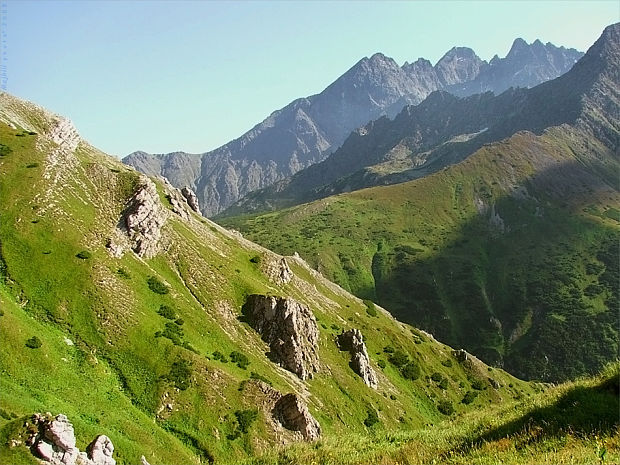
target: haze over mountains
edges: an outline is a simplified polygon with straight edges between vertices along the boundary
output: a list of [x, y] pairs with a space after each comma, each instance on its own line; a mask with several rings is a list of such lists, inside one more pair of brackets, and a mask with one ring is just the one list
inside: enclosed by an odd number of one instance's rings
[[[435, 92], [420, 104], [407, 106], [393, 119], [382, 117], [353, 132], [345, 141], [343, 145], [325, 160], [267, 188], [252, 193], [223, 213], [228, 216], [245, 212], [270, 210], [302, 203], [335, 194], [377, 185], [397, 183], [426, 176], [447, 166], [461, 161], [487, 143], [501, 140], [523, 130], [528, 130], [540, 134], [545, 128], [566, 123], [574, 124], [579, 118], [597, 119], [584, 108], [592, 98], [609, 110], [611, 105], [601, 102], [615, 99], [615, 88], [606, 82], [597, 84], [602, 75], [612, 75], [614, 71], [613, 56], [594, 58], [594, 50], [568, 72], [560, 77], [529, 89], [523, 88], [510, 89], [496, 96], [490, 92], [459, 98], [445, 91]], [[615, 127], [597, 122], [594, 126], [607, 132], [606, 140], [613, 145]], [[513, 50], [523, 50], [516, 41]], [[605, 65], [606, 73], [600, 72]]]
[[[223, 224], [239, 229], [250, 238], [281, 253], [297, 251], [330, 278], [361, 297], [374, 299], [402, 320], [427, 329], [444, 342], [470, 350], [488, 363], [504, 366], [521, 377], [558, 381], [588, 373], [618, 355], [618, 252], [620, 145], [620, 23], [610, 26], [572, 69], [560, 77], [530, 89], [509, 90], [498, 96], [483, 94], [460, 99], [444, 92], [436, 92], [419, 105], [406, 107], [393, 121], [383, 117], [358, 130], [329, 158], [294, 175], [280, 190], [268, 188], [236, 207], [250, 207], [250, 199], [261, 209], [318, 200], [268, 214], [219, 219]], [[385, 182], [395, 185], [356, 190]]]
[[163, 175], [174, 185], [180, 187], [188, 186], [196, 191], [203, 213], [208, 216], [216, 214], [251, 192], [270, 185], [324, 159], [342, 144], [351, 131], [383, 115], [394, 117], [405, 105], [421, 103], [432, 91], [443, 90], [462, 96], [487, 91], [499, 93], [512, 86], [532, 86], [563, 74], [582, 56], [582, 52], [537, 41], [530, 45], [517, 38], [505, 59], [495, 57], [488, 63], [480, 59], [470, 48], [456, 47], [447, 52], [434, 67], [425, 58], [399, 66], [394, 60], [379, 53], [360, 61], [319, 94], [296, 100], [279, 110], [239, 138], [213, 151], [199, 155], [180, 152], [158, 155], [135, 152], [124, 158], [124, 162], [149, 175]]

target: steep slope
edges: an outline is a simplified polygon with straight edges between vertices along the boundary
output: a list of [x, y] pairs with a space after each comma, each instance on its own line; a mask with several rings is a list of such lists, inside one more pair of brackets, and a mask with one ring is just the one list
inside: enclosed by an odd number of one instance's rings
[[503, 59], [494, 59], [492, 63], [483, 62], [470, 48], [456, 47], [447, 52], [434, 67], [424, 59], [399, 67], [394, 60], [379, 53], [360, 61], [319, 94], [297, 100], [277, 111], [238, 139], [208, 153], [196, 155], [179, 152], [156, 155], [136, 151], [125, 158], [124, 162], [149, 175], [164, 175], [176, 187], [188, 186], [196, 191], [204, 214], [208, 216], [214, 215], [249, 193], [272, 184], [324, 159], [342, 144], [351, 131], [385, 114], [392, 118], [407, 104], [417, 104], [435, 90], [444, 89], [459, 95], [468, 95], [486, 90], [498, 93], [512, 86], [531, 86], [558, 76], [567, 71], [582, 54], [573, 49], [557, 48], [551, 44], [543, 45], [537, 42], [529, 46], [522, 41]]
[[281, 257], [220, 227], [192, 211], [180, 192], [161, 180], [152, 181], [92, 147], [80, 138], [69, 121], [3, 93], [0, 97], [0, 397], [0, 458], [2, 463], [37, 463], [24, 443], [29, 436], [34, 412], [64, 413], [73, 422], [80, 451], [97, 434], [107, 434], [114, 444], [117, 463], [138, 463], [142, 454], [151, 463], [238, 462], [271, 449], [276, 444], [356, 434], [363, 435], [415, 428], [494, 403], [507, 404], [545, 389], [541, 384], [522, 382], [501, 370], [490, 368], [469, 354], [450, 349], [422, 331], [400, 323], [372, 303], [359, 300], [323, 278], [297, 257]]
[[[586, 119], [598, 109], [590, 110], [588, 101], [593, 98], [604, 110], [611, 111], [597, 94], [609, 95], [608, 100], [618, 104], [613, 56], [597, 57], [594, 45], [589, 58], [582, 58], [583, 63], [559, 78], [530, 89], [511, 89], [497, 96], [489, 92], [460, 99], [445, 92], [435, 92], [418, 106], [407, 106], [392, 120], [384, 118], [374, 121], [352, 133], [338, 150], [325, 160], [265, 189], [252, 193], [222, 214], [228, 216], [246, 212], [270, 210], [303, 203], [338, 193], [379, 185], [392, 184], [422, 177], [462, 160], [487, 143], [501, 140], [525, 129], [539, 134], [545, 128], [565, 123], [576, 124], [579, 118]], [[510, 53], [506, 60], [515, 61]]]
[[[503, 366], [520, 377], [558, 381], [597, 371], [604, 363], [617, 357], [618, 341], [617, 309], [618, 305], [618, 228], [620, 205], [617, 180], [619, 170], [618, 137], [620, 25], [610, 26], [570, 72], [558, 79], [516, 94], [524, 96], [510, 114], [509, 122], [525, 121], [540, 132], [521, 131], [501, 141], [481, 146], [468, 159], [424, 178], [391, 186], [366, 189], [263, 215], [225, 219], [221, 222], [239, 229], [251, 239], [282, 253], [298, 252], [325, 275], [361, 297], [375, 299], [398, 318], [431, 331], [442, 341], [468, 349], [489, 363]], [[333, 158], [356, 140], [351, 138]], [[560, 125], [542, 130], [544, 122]], [[436, 94], [434, 100], [451, 98]]]

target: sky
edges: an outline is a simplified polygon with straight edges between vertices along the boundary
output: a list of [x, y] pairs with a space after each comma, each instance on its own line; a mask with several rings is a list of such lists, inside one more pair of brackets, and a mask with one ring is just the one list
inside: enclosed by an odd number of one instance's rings
[[424, 56], [434, 64], [452, 46], [470, 46], [482, 59], [505, 56], [515, 38], [523, 37], [529, 44], [536, 39], [585, 51], [600, 35], [605, 26], [620, 21], [620, 1], [337, 1], [194, 1], [0, 0], [0, 50], [5, 67], [0, 78], [3, 90], [70, 118], [86, 140], [109, 154], [122, 157], [137, 149], [159, 154], [179, 150], [196, 153], [209, 151], [243, 134], [272, 113], [297, 98], [318, 93], [361, 59], [379, 51], [403, 64]]

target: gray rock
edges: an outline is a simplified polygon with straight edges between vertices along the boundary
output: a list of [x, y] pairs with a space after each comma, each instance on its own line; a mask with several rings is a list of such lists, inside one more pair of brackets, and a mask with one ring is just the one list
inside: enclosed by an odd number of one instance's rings
[[140, 461], [141, 465], [150, 465], [148, 461], [146, 459], [144, 455], [142, 455], [140, 459]]
[[512, 86], [531, 87], [565, 73], [582, 54], [573, 49], [558, 48], [549, 43], [544, 45], [538, 41], [524, 48], [519, 42], [505, 59], [495, 59], [488, 63], [480, 59], [470, 48], [456, 47], [447, 52], [435, 66], [423, 59], [399, 67], [394, 60], [380, 53], [362, 59], [319, 94], [296, 100], [271, 115], [242, 136], [213, 151], [197, 155], [181, 152], [157, 155], [137, 151], [124, 158], [124, 162], [149, 175], [167, 177], [175, 187], [191, 186], [195, 192], [205, 215], [211, 216], [220, 212], [255, 190], [261, 189], [283, 180], [299, 171], [323, 160], [344, 142], [348, 135], [357, 128], [384, 115], [394, 118], [406, 105], [417, 105], [435, 90], [446, 90], [461, 96], [470, 95], [489, 90], [498, 93]]
[[114, 447], [111, 440], [106, 435], [100, 435], [87, 446], [87, 450], [88, 458], [96, 465], [116, 465], [116, 460], [112, 458]]
[[310, 441], [318, 439], [321, 434], [321, 430], [320, 425], [316, 419], [311, 415], [306, 405], [300, 399], [295, 393], [289, 393], [278, 400], [275, 405], [272, 412], [273, 416], [287, 429], [300, 432], [305, 439]]
[[270, 346], [272, 359], [288, 370], [294, 373], [303, 380], [311, 378], [314, 373], [319, 371], [318, 343], [318, 329], [315, 317], [307, 306], [299, 303], [292, 299], [260, 295], [250, 295], [243, 308], [244, 314], [253, 328], [261, 335], [263, 340]]
[[181, 189], [181, 193], [186, 200], [191, 209], [196, 212], [200, 214], [200, 211], [198, 199], [194, 191], [187, 186], [186, 186]]
[[44, 437], [54, 445], [59, 448], [66, 451], [75, 448], [76, 442], [73, 425], [70, 423], [65, 415], [59, 413], [53, 421], [44, 423]]
[[270, 280], [279, 285], [288, 284], [292, 279], [294, 275], [287, 262], [285, 258], [281, 257], [280, 259], [268, 261], [263, 270]]
[[351, 368], [361, 377], [365, 384], [373, 389], [377, 389], [378, 385], [378, 379], [376, 374], [371, 365], [367, 350], [361, 332], [357, 329], [351, 329], [344, 332], [337, 337], [337, 343], [340, 349], [349, 351], [351, 355]]
[[160, 201], [155, 184], [148, 178], [142, 176], [140, 186], [130, 200], [128, 206], [123, 214], [122, 224], [128, 235], [130, 240], [132, 249], [138, 256], [146, 258], [151, 258], [157, 254], [159, 250], [158, 244], [161, 236], [161, 229], [167, 218], [167, 213]]
[[457, 361], [461, 362], [461, 363], [465, 362], [470, 359], [468, 352], [463, 349], [459, 349], [457, 350], [453, 350], [452, 353], [453, 357], [457, 359]]

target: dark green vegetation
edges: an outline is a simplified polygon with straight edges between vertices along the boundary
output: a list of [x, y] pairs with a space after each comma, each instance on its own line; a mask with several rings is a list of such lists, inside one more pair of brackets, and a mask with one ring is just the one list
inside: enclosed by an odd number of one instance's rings
[[[426, 176], [414, 181], [342, 194], [273, 213], [222, 219], [222, 223], [242, 231], [248, 238], [282, 254], [300, 253], [313, 267], [359, 297], [374, 300], [401, 320], [428, 330], [443, 342], [469, 350], [491, 365], [502, 366], [521, 378], [560, 381], [595, 372], [618, 355], [619, 210], [618, 175], [619, 171], [618, 66], [620, 59], [620, 25], [610, 26], [585, 56], [564, 76], [531, 89], [459, 100], [447, 95], [434, 95], [417, 107], [408, 107], [396, 119], [374, 121], [325, 161], [299, 173], [277, 194], [285, 205], [361, 187]], [[349, 170], [364, 166], [370, 170], [357, 175]]]
[[445, 343], [466, 348], [492, 364], [503, 365], [522, 377], [547, 380], [562, 380], [597, 371], [618, 354], [618, 221], [605, 214], [620, 203], [617, 191], [583, 166], [598, 158], [609, 159], [612, 154], [594, 138], [567, 128], [557, 128], [538, 136], [523, 132], [503, 143], [484, 147], [466, 161], [423, 179], [389, 187], [368, 189], [269, 214], [226, 221], [251, 239], [286, 255], [297, 251], [329, 278], [361, 297], [375, 300], [401, 320], [425, 328]]
[[[296, 279], [285, 286], [277, 286], [261, 271], [264, 264], [275, 263], [280, 258], [236, 237], [199, 216], [184, 220], [169, 210], [162, 232], [162, 251], [152, 259], [140, 259], [129, 250], [118, 259], [105, 248], [118, 233], [116, 229], [126, 205], [140, 183], [137, 174], [82, 142], [74, 151], [60, 151], [47, 134], [57, 125], [55, 118], [8, 95], [1, 94], [3, 117], [31, 123], [37, 135], [15, 136], [22, 132], [0, 123], [0, 141], [12, 150], [0, 160], [0, 339], [0, 409], [0, 463], [32, 463], [32, 456], [24, 446], [9, 448], [10, 439], [21, 438], [25, 416], [38, 412], [65, 413], [75, 425], [78, 446], [82, 451], [97, 433], [111, 437], [119, 464], [137, 463], [143, 453], [151, 463], [237, 462], [265, 452], [281, 440], [294, 441], [294, 433], [276, 429], [262, 381], [282, 393], [299, 392], [301, 381], [276, 366], [267, 356], [268, 346], [240, 317], [247, 295], [258, 293], [289, 296], [309, 306], [318, 321], [321, 370], [310, 380], [303, 382], [310, 412], [316, 417], [326, 438], [355, 434], [382, 434], [404, 428], [413, 429], [444, 420], [436, 405], [445, 398], [455, 406], [455, 416], [490, 404], [508, 404], [521, 397], [532, 397], [545, 388], [540, 384], [523, 382], [498, 369], [492, 375], [502, 384], [499, 389], [486, 388], [470, 406], [460, 402], [474, 379], [484, 383], [488, 376], [486, 366], [478, 361], [463, 365], [453, 358], [451, 349], [417, 330], [398, 323], [379, 308], [368, 305], [333, 286], [297, 259], [287, 259]], [[379, 390], [369, 389], [349, 366], [350, 355], [338, 349], [335, 336], [352, 327], [361, 330], [379, 380]], [[408, 358], [403, 366], [378, 362], [387, 360], [386, 345]], [[426, 379], [438, 371], [448, 380], [447, 390]], [[417, 378], [400, 369], [415, 362]], [[42, 344], [34, 350], [26, 346], [26, 341], [35, 337]], [[76, 258], [81, 251], [89, 251], [88, 259]], [[441, 363], [452, 358], [451, 369]], [[157, 185], [165, 199], [165, 185]], [[250, 260], [260, 254], [260, 264]]]

